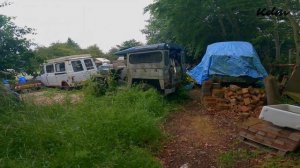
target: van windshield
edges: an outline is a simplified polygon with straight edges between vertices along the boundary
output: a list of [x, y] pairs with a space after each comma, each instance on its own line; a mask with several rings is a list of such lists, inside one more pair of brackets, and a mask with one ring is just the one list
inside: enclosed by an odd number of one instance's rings
[[143, 53], [131, 54], [129, 57], [129, 63], [132, 64], [150, 63], [160, 63], [162, 60], [162, 53], [158, 51], [159, 52], [155, 52]]

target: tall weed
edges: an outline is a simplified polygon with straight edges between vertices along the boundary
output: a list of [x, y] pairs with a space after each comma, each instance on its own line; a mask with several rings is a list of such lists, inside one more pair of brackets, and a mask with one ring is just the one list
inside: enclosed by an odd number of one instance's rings
[[89, 95], [85, 96], [84, 100], [77, 104], [65, 103], [40, 106], [26, 103], [20, 104], [15, 108], [11, 108], [9, 105], [0, 107], [8, 109], [0, 112], [0, 167], [160, 167], [159, 162], [150, 154], [157, 150], [161, 140], [164, 136], [159, 127], [160, 121], [167, 113], [169, 109], [168, 103], [153, 89], [143, 92], [140, 88], [134, 87], [100, 97]]

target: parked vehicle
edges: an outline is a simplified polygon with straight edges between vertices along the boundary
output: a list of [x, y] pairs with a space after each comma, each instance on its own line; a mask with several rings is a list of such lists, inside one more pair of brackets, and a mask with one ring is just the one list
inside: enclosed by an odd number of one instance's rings
[[105, 63], [99, 66], [98, 67], [98, 72], [102, 74], [108, 74], [110, 70], [114, 69], [113, 68], [113, 64], [109, 64]]
[[125, 61], [127, 65], [127, 77], [129, 85], [138, 82], [143, 82], [152, 85], [156, 87], [160, 90], [163, 90], [165, 94], [168, 94], [174, 92], [177, 84], [182, 81], [183, 77], [185, 73], [184, 58], [184, 53], [182, 48], [176, 45], [164, 43], [160, 43], [162, 44], [158, 44], [143, 46], [135, 47], [123, 50], [114, 54], [121, 56], [125, 56]]
[[93, 75], [97, 73], [97, 69], [94, 61], [90, 55], [86, 54], [84, 55], [75, 55], [62, 57], [54, 59], [48, 60], [41, 67], [41, 73], [39, 77], [37, 79], [41, 81], [45, 86], [59, 87], [64, 88], [74, 87], [82, 84], [82, 82], [87, 80]]

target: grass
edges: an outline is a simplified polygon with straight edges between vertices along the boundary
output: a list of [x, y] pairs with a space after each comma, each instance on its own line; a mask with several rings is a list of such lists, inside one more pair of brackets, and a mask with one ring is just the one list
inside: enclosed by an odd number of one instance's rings
[[[253, 150], [239, 149], [237, 150], [230, 150], [221, 154], [218, 158], [217, 163], [218, 163], [218, 167], [223, 168], [243, 167], [247, 167], [268, 168], [300, 168], [300, 161], [299, 154], [297, 153], [292, 153], [285, 156], [274, 155], [266, 153], [260, 150]], [[258, 162], [256, 161], [261, 160]]]
[[99, 97], [86, 95], [82, 101], [74, 105], [68, 101], [58, 104], [40, 106], [29, 103], [17, 102], [5, 97], [1, 96], [0, 125], [0, 167], [134, 167], [161, 167], [159, 161], [153, 157], [153, 153], [157, 152], [160, 147], [160, 143], [164, 136], [159, 126], [163, 118], [167, 115], [170, 110], [170, 104], [159, 94], [153, 89], [143, 91], [137, 87], [126, 89]]
[[258, 153], [256, 152], [251, 151], [243, 149], [239, 149], [237, 150], [232, 150], [225, 152], [219, 156], [217, 162], [219, 167], [222, 168], [227, 168], [238, 167], [242, 166], [239, 164], [245, 164], [245, 163], [249, 165], [250, 164], [250, 160], [257, 157]]
[[285, 168], [285, 167], [289, 168], [293, 167], [294, 168], [299, 168], [300, 166], [300, 159], [298, 154], [290, 154], [286, 156], [277, 156], [271, 157], [266, 159], [261, 166], [263, 168]]

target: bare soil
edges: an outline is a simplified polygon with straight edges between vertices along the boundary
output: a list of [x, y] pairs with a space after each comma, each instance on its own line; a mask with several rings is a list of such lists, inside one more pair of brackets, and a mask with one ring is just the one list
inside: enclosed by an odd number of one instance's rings
[[[226, 115], [213, 115], [202, 107], [201, 108], [200, 95], [200, 89], [194, 89], [189, 94], [192, 100], [182, 107], [183, 109], [172, 114], [171, 115], [163, 126], [163, 128], [169, 136], [169, 140], [165, 144], [161, 152], [158, 157], [165, 168], [189, 167], [190, 168], [208, 168], [219, 167], [217, 162], [219, 155], [226, 151], [233, 150], [237, 150], [241, 148], [245, 149], [250, 149], [250, 147], [240, 142], [237, 135], [239, 122], [234, 118], [226, 117]], [[248, 161], [243, 163], [239, 163], [237, 167], [253, 167], [253, 161]]]
[[28, 93], [22, 94], [21, 93], [21, 97], [24, 101], [33, 103], [39, 105], [47, 105], [56, 104], [56, 103], [60, 104], [66, 101], [66, 100], [69, 101], [74, 104], [78, 102], [83, 99], [83, 93], [74, 93], [66, 91], [61, 91], [52, 90], [54, 91], [44, 90], [39, 90], [41, 91], [36, 91]]

